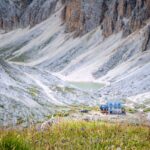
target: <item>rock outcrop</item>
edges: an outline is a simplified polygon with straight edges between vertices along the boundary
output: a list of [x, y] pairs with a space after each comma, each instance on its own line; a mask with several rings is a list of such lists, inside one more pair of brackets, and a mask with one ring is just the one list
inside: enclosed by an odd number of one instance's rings
[[147, 28], [146, 33], [145, 31], [144, 38], [145, 38], [142, 46], [142, 51], [145, 51], [150, 48], [150, 24]]
[[0, 4], [0, 28], [6, 30], [11, 30], [15, 28], [21, 27], [25, 27], [29, 25], [32, 27], [33, 26], [48, 18], [55, 10], [58, 3], [61, 3], [61, 5], [65, 5], [64, 9], [62, 12], [62, 19], [66, 25], [66, 32], [73, 32], [74, 30], [76, 36], [82, 35], [94, 29], [100, 25], [102, 29], [104, 37], [107, 37], [115, 32], [123, 31], [125, 37], [136, 30], [140, 28], [144, 25], [146, 20], [150, 17], [150, 0], [85, 0], [28, 0], [13, 0], [9, 1], [5, 0], [2, 0]]
[[61, 1], [53, 0], [12, 0], [8, 1], [6, 0], [2, 0], [0, 4], [0, 29], [6, 30], [6, 31], [18, 28], [19, 27], [25, 27], [30, 25], [31, 27], [41, 22], [46, 19], [54, 12], [58, 2], [62, 2]]
[[76, 0], [72, 1], [67, 1], [66, 3], [66, 7], [63, 9], [65, 9], [63, 13], [63, 19], [66, 23], [66, 30], [70, 32], [75, 31], [77, 36], [88, 32], [92, 30], [98, 26], [99, 26], [102, 21], [104, 17], [105, 12], [107, 9], [106, 5], [104, 0], [92, 0], [94, 1], [88, 0], [87, 1], [81, 0]]
[[150, 1], [148, 0], [91, 0], [85, 0], [87, 1], [81, 0], [76, 0], [72, 1], [67, 1], [63, 16], [63, 18], [66, 23], [66, 30], [70, 32], [71, 31], [75, 31], [75, 34], [80, 35], [81, 35], [90, 31], [100, 25], [103, 31], [103, 35], [106, 37], [110, 35], [115, 32], [122, 30], [124, 31], [124, 36], [128, 35], [129, 34], [143, 26], [146, 20], [149, 19], [150, 15]]

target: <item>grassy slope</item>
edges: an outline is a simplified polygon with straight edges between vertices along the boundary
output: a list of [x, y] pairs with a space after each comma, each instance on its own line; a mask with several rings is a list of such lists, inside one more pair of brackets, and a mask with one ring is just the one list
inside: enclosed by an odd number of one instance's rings
[[112, 124], [100, 122], [83, 122], [76, 121], [78, 122], [66, 122], [58, 124], [49, 128], [49, 130], [43, 131], [37, 131], [33, 128], [28, 129], [24, 129], [24, 131], [11, 130], [0, 130], [0, 150], [51, 150], [55, 149], [59, 150], [71, 150], [69, 149], [78, 150], [105, 150], [103, 149], [110, 150], [115, 150], [118, 148], [129, 150], [133, 149], [136, 150], [150, 150], [150, 128], [142, 126], [121, 125], [119, 124]]

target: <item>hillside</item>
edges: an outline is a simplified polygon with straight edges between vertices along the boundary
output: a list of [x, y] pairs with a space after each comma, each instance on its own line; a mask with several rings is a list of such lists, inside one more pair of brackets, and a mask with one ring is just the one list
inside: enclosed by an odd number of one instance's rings
[[[150, 107], [150, 19], [150, 4], [149, 0], [88, 0], [87, 1], [81, 0], [14, 0], [2, 0], [0, 4], [0, 115], [0, 126], [18, 123], [19, 121], [27, 123], [31, 120], [37, 121], [45, 120], [47, 116], [59, 110], [69, 109], [70, 105], [85, 105], [92, 106], [99, 105], [99, 99], [121, 99], [125, 100], [126, 105], [134, 107], [138, 106], [139, 110]], [[91, 89], [82, 89], [80, 86], [84, 84], [88, 85], [92, 82]], [[95, 84], [98, 84], [98, 88], [95, 89]], [[74, 83], [80, 83], [79, 87]]]

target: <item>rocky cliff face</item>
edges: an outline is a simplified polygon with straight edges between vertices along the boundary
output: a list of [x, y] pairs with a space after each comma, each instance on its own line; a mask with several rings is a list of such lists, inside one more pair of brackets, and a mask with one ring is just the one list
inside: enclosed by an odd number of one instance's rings
[[29, 25], [32, 27], [33, 26], [48, 18], [55, 10], [59, 3], [65, 5], [64, 9], [62, 12], [62, 18], [66, 25], [66, 31], [71, 32], [75, 31], [76, 36], [84, 34], [94, 29], [98, 26], [101, 25], [102, 30], [105, 37], [107, 37], [113, 33], [118, 31], [123, 30], [125, 36], [129, 35], [129, 34], [143, 26], [145, 22], [150, 16], [150, 0], [85, 0], [28, 0], [12, 0], [8, 1], [6, 0], [2, 0], [0, 4], [0, 28], [5, 30], [12, 29], [20, 27], [25, 27]]
[[0, 3], [0, 28], [6, 30], [6, 31], [9, 30], [15, 29], [21, 27], [25, 27], [30, 25], [31, 27], [41, 22], [46, 19], [54, 12], [57, 5], [60, 1], [54, 0], [8, 0], [2, 0]]
[[110, 35], [115, 32], [122, 30], [124, 31], [124, 35], [127, 35], [136, 30], [140, 28], [150, 16], [150, 1], [148, 0], [91, 0], [85, 0], [87, 1], [81, 0], [75, 0], [73, 1], [67, 1], [66, 4], [63, 17], [67, 25], [67, 31], [75, 31], [76, 35], [83, 34], [88, 32], [100, 25], [103, 31], [103, 35], [106, 37]]

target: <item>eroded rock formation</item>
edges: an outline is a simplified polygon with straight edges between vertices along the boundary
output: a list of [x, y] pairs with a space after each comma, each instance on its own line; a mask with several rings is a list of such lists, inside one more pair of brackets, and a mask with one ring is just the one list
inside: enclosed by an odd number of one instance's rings
[[99, 26], [102, 21], [104, 17], [105, 12], [107, 9], [107, 7], [104, 1], [105, 0], [85, 0], [87, 1], [81, 0], [75, 0], [73, 1], [67, 1], [64, 13], [63, 18], [66, 23], [66, 30], [70, 32], [75, 31], [77, 35], [86, 33], [92, 30], [98, 26]]
[[5, 30], [12, 29], [19, 27], [25, 27], [30, 25], [31, 27], [40, 22], [48, 18], [55, 10], [58, 3], [61, 3], [65, 9], [62, 12], [62, 19], [66, 25], [66, 32], [73, 32], [74, 30], [76, 36], [82, 35], [94, 29], [100, 25], [102, 29], [104, 37], [106, 37], [110, 35], [115, 32], [121, 31], [122, 29], [125, 37], [134, 31], [140, 28], [144, 25], [146, 20], [150, 17], [150, 0], [85, 0], [28, 0], [2, 0], [0, 4], [0, 28]]
[[36, 24], [37, 24], [48, 18], [55, 10], [56, 6], [59, 1], [57, 0], [8, 0], [2, 0], [0, 3], [0, 28], [6, 30], [11, 30], [15, 28], [21, 27], [25, 27], [29, 25], [32, 27], [33, 26]]
[[142, 51], [145, 51], [150, 48], [150, 24], [147, 28], [145, 33], [144, 34], [144, 39], [145, 37], [142, 47]]
[[100, 25], [101, 25], [103, 31], [103, 35], [106, 37], [110, 35], [115, 32], [117, 32], [121, 30], [123, 30], [125, 36], [136, 30], [140, 28], [150, 16], [150, 1], [148, 0], [91, 0], [85, 0], [87, 1], [81, 0], [76, 0], [72, 1], [67, 0], [65, 9], [64, 13], [63, 18], [65, 20], [67, 27], [67, 31], [75, 31], [76, 35], [80, 34], [80, 35], [92, 30], [93, 29]]

